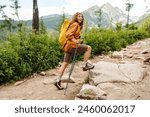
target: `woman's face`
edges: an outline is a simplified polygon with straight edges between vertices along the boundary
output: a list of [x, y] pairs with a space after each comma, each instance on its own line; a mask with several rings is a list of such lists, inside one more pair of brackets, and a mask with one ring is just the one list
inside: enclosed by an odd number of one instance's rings
[[80, 13], [77, 17], [78, 22], [81, 23], [83, 22], [83, 15], [81, 14]]

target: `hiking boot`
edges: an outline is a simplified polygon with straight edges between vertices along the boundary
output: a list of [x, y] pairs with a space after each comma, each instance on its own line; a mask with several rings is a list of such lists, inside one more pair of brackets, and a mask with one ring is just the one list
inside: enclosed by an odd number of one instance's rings
[[86, 62], [86, 63], [83, 67], [83, 71], [86, 71], [94, 68], [94, 65], [92, 63], [88, 62]]
[[61, 86], [61, 80], [55, 80], [54, 84], [57, 88], [59, 90], [63, 90], [65, 88]]

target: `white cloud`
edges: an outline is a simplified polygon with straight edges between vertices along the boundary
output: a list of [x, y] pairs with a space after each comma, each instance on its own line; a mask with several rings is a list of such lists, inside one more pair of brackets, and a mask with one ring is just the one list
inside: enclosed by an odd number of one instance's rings
[[[67, 2], [65, 3], [72, 4], [76, 4], [80, 2], [77, 0], [64, 0]], [[83, 0], [81, 0], [81, 1], [82, 1]]]
[[59, 14], [61, 14], [63, 7], [47, 7], [43, 8], [40, 8], [39, 11], [39, 15], [42, 16], [43, 16], [56, 13]]
[[32, 9], [23, 8], [25, 9], [20, 9], [19, 12], [19, 16], [20, 20], [28, 20], [32, 18]]

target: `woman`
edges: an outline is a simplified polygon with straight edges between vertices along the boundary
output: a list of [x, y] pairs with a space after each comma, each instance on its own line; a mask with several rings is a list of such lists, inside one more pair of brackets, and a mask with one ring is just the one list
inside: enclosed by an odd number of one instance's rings
[[61, 77], [63, 76], [64, 72], [72, 58], [73, 55], [75, 51], [76, 46], [77, 48], [77, 53], [82, 54], [80, 53], [86, 52], [84, 53], [83, 68], [82, 66], [83, 70], [84, 71], [89, 70], [94, 68], [94, 64], [93, 66], [92, 63], [88, 60], [91, 54], [91, 47], [88, 45], [82, 44], [83, 40], [81, 39], [80, 38], [80, 33], [83, 28], [84, 17], [82, 13], [78, 12], [73, 16], [73, 17], [68, 28], [66, 32], [66, 36], [68, 40], [67, 43], [64, 48], [65, 53], [64, 58], [63, 64], [62, 65], [59, 71], [59, 76], [56, 80], [54, 84], [58, 89], [58, 90], [62, 90], [64, 88], [61, 85]]

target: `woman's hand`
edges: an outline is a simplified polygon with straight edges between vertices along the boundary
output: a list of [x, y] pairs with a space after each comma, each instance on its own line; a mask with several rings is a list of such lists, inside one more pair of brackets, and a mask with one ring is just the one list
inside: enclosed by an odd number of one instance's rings
[[84, 43], [83, 42], [83, 39], [80, 39], [80, 44]]
[[77, 39], [76, 42], [78, 44], [80, 44], [80, 39]]

